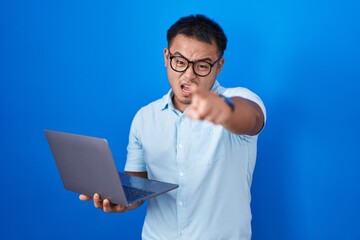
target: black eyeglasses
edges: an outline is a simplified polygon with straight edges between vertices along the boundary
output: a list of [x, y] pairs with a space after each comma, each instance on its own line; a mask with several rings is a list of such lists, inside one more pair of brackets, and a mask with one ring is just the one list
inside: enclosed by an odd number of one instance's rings
[[185, 72], [188, 68], [191, 63], [195, 74], [201, 77], [205, 77], [205, 76], [209, 75], [213, 67], [222, 57], [221, 55], [214, 63], [211, 63], [203, 60], [191, 61], [182, 56], [173, 55], [169, 50], [170, 55], [169, 60], [170, 58], [170, 65], [173, 70], [177, 72]]

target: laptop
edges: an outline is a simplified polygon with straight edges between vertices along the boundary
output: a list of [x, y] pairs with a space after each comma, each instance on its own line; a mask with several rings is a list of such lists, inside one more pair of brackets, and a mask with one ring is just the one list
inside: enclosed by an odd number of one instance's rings
[[126, 207], [138, 202], [146, 200], [157, 196], [177, 188], [178, 185], [129, 175], [125, 173], [121, 173], [117, 171], [108, 142], [106, 139], [87, 136], [50, 130], [44, 130], [50, 148], [65, 189], [74, 192], [91, 196], [98, 193], [102, 199], [107, 199], [112, 203], [121, 205]]

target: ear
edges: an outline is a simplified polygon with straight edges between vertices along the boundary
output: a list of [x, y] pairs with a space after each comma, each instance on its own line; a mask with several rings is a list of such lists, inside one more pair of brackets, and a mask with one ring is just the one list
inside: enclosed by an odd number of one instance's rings
[[164, 61], [165, 67], [167, 67], [169, 55], [169, 51], [168, 48], [165, 48], [164, 51]]
[[223, 58], [221, 58], [218, 63], [217, 66], [216, 72], [216, 76], [219, 75], [225, 62], [225, 59]]

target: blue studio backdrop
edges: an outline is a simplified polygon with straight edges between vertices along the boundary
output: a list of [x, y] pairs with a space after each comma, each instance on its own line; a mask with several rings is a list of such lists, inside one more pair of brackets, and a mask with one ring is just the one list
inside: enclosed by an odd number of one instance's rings
[[360, 177], [359, 130], [358, 117], [360, 102], [358, 91], [360, 76], [360, 2], [355, 0], [255, 1], [90, 1], [0, 0], [0, 171], [1, 194], [0, 215], [0, 239], [139, 239], [146, 207], [122, 214], [105, 214], [88, 203], [79, 202], [77, 194], [64, 190], [43, 133], [45, 128], [108, 138], [119, 170], [124, 168], [129, 128], [134, 115], [140, 107], [163, 96], [169, 89], [163, 61], [163, 50], [166, 45], [166, 29], [181, 16], [197, 13], [205, 14], [219, 22], [227, 34], [229, 41], [224, 68], [218, 79], [225, 87], [245, 86], [260, 95], [267, 106], [268, 116], [267, 124], [259, 139], [258, 156], [252, 188], [253, 236], [254, 240], [325, 239], [360, 239]]

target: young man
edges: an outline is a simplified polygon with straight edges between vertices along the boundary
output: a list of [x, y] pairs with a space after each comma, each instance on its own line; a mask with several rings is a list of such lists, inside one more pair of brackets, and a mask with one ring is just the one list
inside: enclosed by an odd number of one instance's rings
[[[202, 15], [180, 18], [167, 32], [168, 47], [164, 51], [164, 60], [171, 89], [165, 96], [139, 110], [134, 118], [130, 131], [127, 160], [125, 168], [127, 173], [148, 178], [175, 183], [179, 185], [178, 189], [149, 200], [147, 212], [142, 235], [143, 239], [207, 239], [251, 239], [250, 189], [256, 157], [257, 137], [265, 122], [265, 108], [260, 98], [246, 88], [225, 88], [219, 85], [216, 79], [224, 64], [223, 54], [226, 48], [227, 40], [223, 31], [217, 23]], [[137, 207], [141, 204], [127, 208], [112, 204], [107, 200], [102, 201], [96, 193], [93, 198], [81, 195], [79, 199], [86, 200], [94, 199], [94, 206], [107, 212], [123, 212]]]

